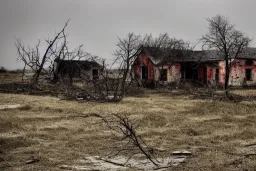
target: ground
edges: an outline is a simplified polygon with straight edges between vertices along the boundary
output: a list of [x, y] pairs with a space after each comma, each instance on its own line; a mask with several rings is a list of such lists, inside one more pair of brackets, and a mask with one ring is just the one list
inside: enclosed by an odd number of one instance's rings
[[[115, 149], [116, 144], [109, 131], [99, 118], [91, 117], [77, 117], [77, 116], [89, 114], [99, 114], [106, 117], [115, 114], [125, 115], [130, 118], [133, 124], [137, 126], [137, 132], [149, 146], [159, 149], [158, 155], [164, 157], [170, 156], [173, 151], [180, 150], [188, 150], [193, 154], [185, 162], [173, 167], [168, 170], [256, 170], [256, 101], [245, 101], [239, 102], [197, 99], [190, 96], [190, 95], [178, 94], [168, 91], [163, 92], [155, 91], [147, 91], [142, 97], [127, 97], [118, 103], [110, 103], [84, 102], [61, 100], [57, 97], [16, 94], [0, 93], [0, 105], [19, 104], [23, 106], [13, 109], [8, 109], [0, 110], [0, 170], [67, 170], [62, 165], [73, 166], [80, 166], [85, 165], [84, 161], [87, 156], [105, 156]], [[249, 95], [256, 94], [256, 90], [236, 90], [235, 93], [241, 95]], [[27, 164], [25, 163], [32, 159], [37, 159], [35, 163]]]

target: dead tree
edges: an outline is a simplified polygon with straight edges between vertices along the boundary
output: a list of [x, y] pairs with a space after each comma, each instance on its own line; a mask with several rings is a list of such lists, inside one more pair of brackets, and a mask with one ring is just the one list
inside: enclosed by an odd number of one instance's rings
[[42, 58], [41, 64], [39, 65], [39, 69], [37, 71], [34, 79], [34, 83], [37, 83], [39, 76], [44, 66], [47, 56], [47, 55], [49, 51], [57, 40], [63, 38], [60, 36], [64, 35], [62, 36], [65, 37], [64, 32], [66, 27], [67, 27], [69, 20], [65, 23], [65, 25], [61, 31], [57, 34], [53, 40], [47, 42], [50, 42], [49, 45], [46, 50]]
[[[115, 91], [114, 97], [115, 99], [120, 98], [122, 98], [125, 94], [132, 79], [131, 72], [131, 67], [139, 51], [142, 44], [141, 43], [141, 36], [137, 35], [133, 33], [128, 33], [127, 37], [123, 39], [119, 38], [118, 39], [117, 47], [119, 48], [114, 52], [115, 58], [115, 62], [113, 63], [117, 63], [119, 64], [117, 80], [118, 80], [118, 84]], [[130, 83], [127, 83], [128, 79]]]
[[28, 67], [33, 71], [31, 72], [36, 73], [38, 68], [40, 64], [40, 51], [39, 53], [40, 40], [38, 40], [38, 42], [34, 49], [30, 47], [26, 48], [25, 47], [22, 43], [20, 39], [16, 38], [16, 40], [15, 44], [17, 49], [18, 55], [18, 59], [22, 60], [24, 64], [22, 75], [22, 80], [23, 80], [25, 73], [26, 67]]
[[129, 160], [132, 156], [133, 155], [138, 154], [142, 154], [151, 162], [156, 166], [159, 166], [159, 162], [156, 158], [154, 154], [154, 149], [146, 144], [139, 135], [137, 135], [136, 129], [134, 125], [131, 122], [128, 117], [119, 115], [118, 114], [114, 114], [112, 118], [105, 118], [99, 115], [96, 117], [100, 117], [104, 122], [110, 130], [115, 140], [122, 143], [122, 147], [121, 148], [114, 151], [114, 154], [111, 155], [111, 157], [115, 156], [121, 153], [124, 153], [131, 156], [127, 159]]
[[169, 36], [166, 34], [162, 34], [158, 37], [154, 39], [152, 35], [146, 35], [143, 37], [139, 35], [135, 35], [134, 33], [128, 33], [127, 37], [122, 39], [118, 37], [117, 49], [114, 54], [115, 56], [114, 64], [118, 64], [118, 75], [116, 79], [118, 80], [114, 95], [114, 99], [118, 99], [119, 100], [123, 98], [123, 97], [127, 92], [130, 86], [134, 80], [132, 72], [132, 65], [136, 59], [139, 53], [142, 49], [144, 47], [154, 47], [157, 49], [162, 49], [167, 47], [169, 42]]
[[[193, 54], [193, 50], [195, 46], [192, 46], [190, 42], [187, 42], [181, 39], [171, 38], [169, 37], [167, 33], [163, 34], [160, 34], [159, 37], [154, 38], [151, 36], [148, 37], [146, 43], [145, 41], [144, 47], [154, 47], [154, 51], [152, 52], [153, 54], [155, 53], [157, 54], [160, 50], [162, 55], [159, 60], [161, 62], [157, 64], [157, 69], [160, 71], [162, 70], [165, 64], [167, 64], [171, 66], [174, 63], [175, 59], [179, 59], [181, 61], [186, 60], [186, 57], [188, 57]], [[161, 82], [160, 78], [162, 77], [162, 73], [160, 72], [159, 78], [158, 78], [157, 82]], [[162, 82], [164, 82], [163, 79]]]
[[[117, 49], [114, 54], [115, 55], [115, 59], [114, 63], [119, 65], [118, 71], [119, 73], [117, 79], [121, 81], [119, 81], [116, 87], [114, 98], [121, 99], [127, 92], [130, 86], [134, 80], [132, 73], [132, 65], [136, 59], [143, 48], [147, 47], [154, 48], [155, 53], [159, 53], [157, 52], [161, 51], [165, 53], [161, 57], [160, 61], [164, 62], [168, 58], [180, 56], [184, 57], [191, 54], [193, 48], [188, 41], [186, 42], [180, 39], [170, 38], [167, 33], [161, 34], [157, 37], [153, 37], [151, 34], [143, 36], [137, 35], [133, 33], [129, 33], [126, 38], [119, 38], [117, 45]], [[180, 55], [181, 52], [184, 55]]]
[[[47, 73], [47, 71], [45, 67], [49, 67], [50, 66], [45, 63], [49, 62], [52, 63], [53, 59], [52, 60], [53, 55], [51, 54], [57, 54], [58, 52], [53, 50], [53, 46], [57, 46], [55, 50], [59, 49], [57, 48], [58, 41], [64, 40], [62, 46], [63, 47], [67, 46], [66, 45], [66, 41], [65, 28], [67, 27], [69, 20], [65, 23], [65, 24], [61, 31], [57, 33], [55, 37], [51, 40], [45, 40], [48, 44], [43, 56], [41, 58], [39, 48], [40, 43], [40, 39], [34, 49], [30, 47], [26, 48], [22, 43], [21, 40], [16, 38], [16, 40], [15, 44], [17, 49], [18, 55], [18, 59], [19, 59], [24, 62], [23, 76], [25, 71], [26, 67], [28, 67], [33, 71], [34, 75], [32, 81], [33, 84], [36, 84], [40, 75], [43, 70]], [[59, 52], [60, 55], [63, 49], [61, 48]]]
[[246, 49], [251, 41], [251, 39], [243, 33], [240, 31], [236, 30], [234, 26], [230, 23], [229, 19], [221, 15], [217, 15], [217, 16], [210, 18], [206, 19], [209, 23], [209, 28], [208, 33], [203, 36], [202, 35], [201, 41], [203, 44], [203, 48], [205, 47], [208, 49], [215, 49], [219, 51], [219, 54], [224, 56], [225, 62], [225, 82], [224, 89], [225, 87], [226, 96], [229, 97], [230, 95], [228, 90], [229, 88], [229, 80], [230, 72], [231, 60], [236, 58], [244, 52], [246, 51]]

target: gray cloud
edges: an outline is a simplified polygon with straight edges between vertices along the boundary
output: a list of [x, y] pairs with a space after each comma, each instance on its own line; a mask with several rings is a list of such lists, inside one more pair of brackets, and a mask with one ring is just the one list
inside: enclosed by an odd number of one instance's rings
[[231, 22], [235, 24], [238, 29], [246, 33], [251, 37], [255, 37], [255, 32], [256, 24], [253, 19], [256, 13], [254, 9], [256, 2], [253, 0], [163, 0], [109, 0], [107, 1], [101, 0], [8, 0], [0, 0], [0, 66], [4, 66], [11, 69], [19, 68], [23, 65], [16, 60], [17, 56], [14, 44], [14, 36], [18, 37], [22, 39], [24, 43], [32, 45], [36, 43], [38, 39], [44, 39], [53, 36], [56, 31], [60, 30], [68, 19], [72, 19], [67, 29], [69, 36], [69, 46], [74, 47], [84, 43], [84, 50], [93, 54], [110, 59], [115, 48], [117, 37], [123, 37], [129, 32], [134, 32], [138, 34], [152, 33], [154, 35], [167, 32], [172, 37], [180, 38], [196, 43], [202, 34], [207, 31], [207, 25], [206, 18], [221, 14], [230, 18]]

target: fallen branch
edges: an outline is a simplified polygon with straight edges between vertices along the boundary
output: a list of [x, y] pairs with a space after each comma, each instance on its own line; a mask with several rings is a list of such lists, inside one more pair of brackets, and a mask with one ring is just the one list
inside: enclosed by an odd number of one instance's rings
[[103, 161], [106, 162], [119, 166], [126, 167], [128, 167], [124, 164], [115, 162], [105, 159], [99, 157], [98, 159]]

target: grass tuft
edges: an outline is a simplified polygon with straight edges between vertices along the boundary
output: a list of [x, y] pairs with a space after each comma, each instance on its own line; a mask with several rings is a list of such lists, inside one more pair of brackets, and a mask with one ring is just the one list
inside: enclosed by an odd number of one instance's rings
[[31, 110], [33, 108], [29, 105], [24, 105], [26, 106], [22, 106], [18, 108], [19, 110], [24, 111]]

